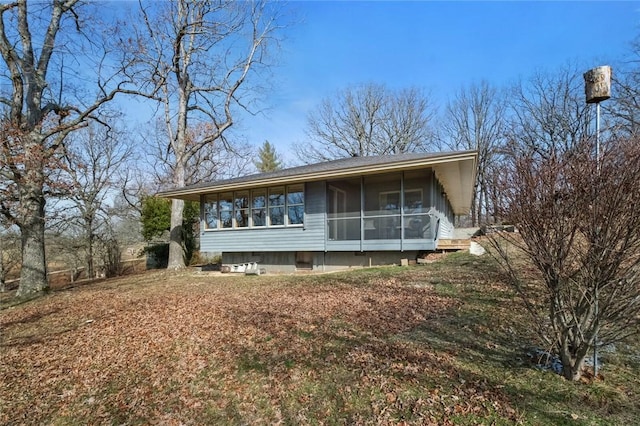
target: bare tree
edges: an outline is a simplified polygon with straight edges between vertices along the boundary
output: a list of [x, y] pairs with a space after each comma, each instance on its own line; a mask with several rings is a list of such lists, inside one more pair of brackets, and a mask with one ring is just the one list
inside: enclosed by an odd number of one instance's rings
[[[150, 98], [160, 101], [167, 135], [165, 150], [172, 159], [171, 184], [180, 187], [188, 183], [189, 165], [196, 156], [213, 144], [226, 144], [224, 136], [234, 123], [233, 108], [246, 108], [255, 95], [248, 83], [254, 77], [263, 77], [268, 68], [269, 51], [278, 41], [277, 5], [260, 0], [255, 2], [215, 1], [198, 1], [179, 0], [174, 2], [141, 2], [141, 10], [147, 30], [139, 35], [133, 47], [137, 49], [138, 67], [142, 84], [140, 93]], [[173, 199], [169, 268], [185, 267], [181, 227], [184, 201]], [[262, 79], [255, 79], [253, 84], [262, 83]], [[190, 129], [199, 129], [190, 135]]]
[[[378, 153], [383, 155], [392, 154], [398, 154], [408, 152], [425, 151], [429, 150], [429, 143], [433, 142], [432, 121], [435, 115], [435, 109], [431, 104], [427, 94], [422, 90], [415, 87], [402, 89], [388, 94], [384, 105], [382, 119], [380, 125], [382, 139], [378, 143], [379, 147]], [[386, 147], [383, 140], [387, 141]]]
[[618, 131], [622, 131], [631, 136], [640, 133], [640, 92], [637, 85], [640, 84], [640, 76], [633, 73], [627, 73], [613, 77], [613, 100], [603, 103], [603, 109], [605, 117], [609, 118], [609, 123], [608, 127], [615, 127]]
[[[638, 331], [640, 300], [640, 219], [636, 207], [640, 201], [640, 145], [637, 139], [614, 139], [605, 144], [599, 168], [594, 157], [591, 140], [579, 142], [569, 151], [541, 155], [533, 151], [517, 153], [503, 169], [502, 195], [506, 203], [502, 215], [517, 227], [518, 233], [495, 235], [490, 239], [496, 257], [504, 268], [511, 283], [532, 315], [541, 338], [556, 351], [562, 361], [564, 377], [571, 380], [580, 379], [585, 359], [595, 345], [602, 346], [618, 341]], [[535, 267], [537, 275], [520, 276], [516, 265], [518, 257], [514, 250], [509, 250], [504, 241], [518, 248]]]
[[67, 223], [81, 230], [81, 247], [85, 253], [85, 265], [88, 277], [95, 277], [94, 263], [96, 242], [105, 239], [106, 232], [111, 229], [110, 201], [119, 191], [121, 176], [125, 173], [125, 168], [132, 155], [132, 147], [127, 144], [125, 133], [114, 128], [109, 128], [93, 124], [84, 129], [73, 134], [67, 144], [66, 157], [68, 164], [68, 169], [69, 180], [73, 186], [73, 190], [66, 200], [71, 202], [74, 210], [71, 216], [67, 218]]
[[[237, 177], [248, 173], [250, 169], [254, 147], [236, 140], [232, 141], [228, 140], [224, 143], [212, 143], [204, 145], [190, 156], [184, 167], [184, 177], [186, 185], [219, 179]], [[171, 150], [167, 150], [166, 142], [169, 137], [165, 123], [158, 121], [153, 134], [144, 137], [144, 146], [148, 155], [150, 174], [149, 178], [155, 183], [151, 186], [147, 184], [143, 191], [145, 196], [152, 194], [163, 188], [173, 185], [176, 163], [175, 153]], [[209, 126], [204, 123], [196, 123], [185, 131], [185, 138], [189, 147], [209, 135]]]
[[509, 149], [525, 152], [533, 151], [545, 157], [551, 156], [555, 153], [569, 151], [588, 136], [589, 124], [593, 116], [584, 99], [584, 83], [581, 72], [574, 66], [566, 66], [555, 72], [537, 72], [528, 80], [522, 81], [512, 88], [509, 99], [510, 126], [507, 133]]
[[506, 105], [502, 96], [494, 87], [484, 81], [458, 91], [446, 107], [442, 130], [446, 136], [445, 145], [451, 150], [478, 150], [478, 157], [477, 176], [474, 189], [470, 215], [472, 226], [491, 220], [495, 216], [492, 204], [497, 200], [492, 195], [494, 188], [492, 188], [493, 173], [503, 147], [506, 127]]
[[617, 132], [623, 132], [628, 135], [637, 135], [640, 131], [640, 35], [632, 41], [629, 52], [621, 59], [614, 63], [612, 77], [612, 99], [602, 104], [604, 113], [603, 116], [605, 123], [604, 127], [615, 128]]
[[[3, 188], [5, 192], [0, 210], [20, 228], [22, 239], [22, 267], [18, 297], [41, 292], [48, 287], [44, 241], [45, 219], [45, 202], [48, 190], [54, 188], [55, 182], [48, 181], [48, 172], [57, 167], [61, 148], [67, 135], [86, 124], [106, 102], [110, 101], [122, 88], [119, 82], [109, 76], [103, 79], [106, 66], [113, 71], [112, 63], [104, 60], [106, 54], [94, 56], [104, 44], [100, 43], [101, 32], [94, 29], [89, 40], [85, 31], [87, 22], [82, 20], [78, 0], [68, 0], [37, 3], [18, 0], [0, 5], [0, 53], [5, 70], [0, 77], [9, 81], [10, 93], [6, 96], [0, 96], [0, 101], [8, 110], [1, 141], [0, 170], [9, 185]], [[78, 69], [95, 71], [97, 94], [70, 92], [68, 82], [75, 79], [65, 77]], [[18, 208], [12, 209], [6, 200], [15, 200]], [[73, 58], [74, 65], [65, 64], [65, 58]], [[91, 55], [85, 55], [86, 48], [91, 45]], [[51, 77], [51, 68], [55, 68], [59, 73]]]
[[305, 163], [310, 163], [348, 157], [395, 154], [406, 152], [426, 151], [432, 138], [431, 120], [434, 115], [434, 110], [430, 104], [427, 96], [420, 90], [416, 88], [393, 91], [382, 85], [370, 83], [363, 85], [346, 88], [332, 97], [325, 98], [316, 110], [309, 114], [307, 133], [313, 144], [300, 144], [295, 147], [298, 158]]

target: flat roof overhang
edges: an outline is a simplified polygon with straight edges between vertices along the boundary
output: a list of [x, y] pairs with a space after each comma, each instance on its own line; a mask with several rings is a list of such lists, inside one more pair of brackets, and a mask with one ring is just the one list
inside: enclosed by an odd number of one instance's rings
[[289, 170], [301, 169], [299, 173], [285, 174], [275, 172], [252, 175], [240, 178], [216, 181], [210, 183], [193, 185], [182, 188], [159, 192], [157, 196], [165, 198], [173, 198], [199, 202], [201, 195], [206, 194], [271, 186], [283, 185], [350, 177], [421, 169], [429, 167], [433, 169], [445, 192], [455, 214], [468, 214], [471, 206], [473, 190], [476, 176], [477, 158], [477, 151], [464, 151], [451, 153], [431, 154], [420, 158], [393, 160], [381, 163], [375, 163], [337, 168], [329, 168], [317, 170], [310, 170], [305, 166]]

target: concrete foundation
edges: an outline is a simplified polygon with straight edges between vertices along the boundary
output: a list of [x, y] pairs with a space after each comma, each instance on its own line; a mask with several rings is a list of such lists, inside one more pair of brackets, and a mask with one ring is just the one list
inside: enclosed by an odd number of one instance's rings
[[401, 265], [403, 260], [415, 260], [418, 255], [418, 251], [406, 251], [404, 252], [272, 252], [226, 253], [222, 253], [222, 264], [231, 267], [235, 265], [255, 262], [268, 273], [291, 273], [299, 271], [327, 272], [374, 266], [393, 265]]

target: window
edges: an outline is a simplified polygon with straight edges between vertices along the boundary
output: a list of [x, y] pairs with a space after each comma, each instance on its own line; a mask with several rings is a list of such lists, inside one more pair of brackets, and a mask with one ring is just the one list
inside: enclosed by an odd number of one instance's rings
[[239, 228], [243, 228], [248, 227], [249, 215], [249, 191], [244, 191], [242, 192], [236, 192], [234, 200], [234, 209], [235, 227]]
[[285, 203], [284, 188], [269, 188], [269, 197], [268, 201], [269, 205], [269, 225], [274, 226], [284, 225]]
[[204, 213], [205, 229], [218, 229], [218, 200], [217, 195], [208, 195], [205, 197], [204, 208]]
[[219, 212], [220, 228], [232, 228], [233, 224], [233, 193], [224, 193], [220, 195], [218, 207], [219, 207]]
[[242, 229], [252, 227], [258, 227], [300, 225], [304, 223], [304, 185], [293, 185], [286, 187], [277, 187], [265, 189], [249, 190], [206, 195], [204, 201], [204, 215], [205, 229], [209, 230], [222, 229]]
[[256, 227], [262, 227], [266, 226], [266, 195], [264, 190], [260, 190], [256, 191], [253, 191], [252, 196], [251, 211], [252, 209], [252, 221], [251, 226]]
[[297, 185], [295, 186], [289, 186], [287, 189], [287, 198], [288, 220], [288, 224], [293, 225], [303, 224], [304, 220], [304, 194], [302, 185]]
[[311, 270], [313, 269], [313, 254], [310, 252], [296, 252], [295, 257], [296, 269]]

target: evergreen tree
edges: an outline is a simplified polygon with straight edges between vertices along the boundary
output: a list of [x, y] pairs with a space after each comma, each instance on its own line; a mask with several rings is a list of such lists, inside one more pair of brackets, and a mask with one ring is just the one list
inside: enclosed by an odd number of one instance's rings
[[170, 229], [171, 204], [170, 200], [159, 198], [152, 196], [145, 196], [142, 201], [141, 221], [142, 223], [142, 236], [147, 241], [151, 241], [153, 238], [158, 237]]
[[270, 172], [282, 169], [282, 162], [279, 157], [276, 151], [274, 146], [267, 141], [265, 141], [263, 145], [259, 150], [258, 155], [258, 159], [254, 161], [255, 165], [260, 172]]
[[[141, 220], [142, 224], [142, 234], [144, 239], [149, 242], [155, 238], [160, 237], [166, 232], [170, 231], [171, 225], [171, 200], [160, 198], [153, 196], [145, 196], [142, 200]], [[197, 242], [196, 237], [199, 218], [199, 203], [194, 201], [186, 201], [183, 208], [182, 236], [184, 255], [186, 263], [190, 261], [197, 248]]]

